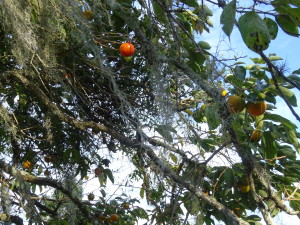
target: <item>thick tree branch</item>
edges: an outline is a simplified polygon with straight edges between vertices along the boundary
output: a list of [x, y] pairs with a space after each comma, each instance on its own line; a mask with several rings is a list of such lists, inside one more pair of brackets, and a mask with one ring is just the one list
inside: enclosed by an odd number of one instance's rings
[[3, 171], [12, 176], [21, 178], [24, 182], [28, 182], [33, 184], [49, 186], [54, 188], [60, 191], [68, 197], [78, 208], [85, 217], [90, 219], [92, 221], [93, 219], [88, 210], [82, 203], [79, 199], [75, 197], [72, 193], [55, 180], [48, 178], [44, 178], [35, 176], [28, 173], [24, 171], [19, 170], [14, 167], [13, 167], [6, 163], [2, 160], [0, 160], [0, 167]]

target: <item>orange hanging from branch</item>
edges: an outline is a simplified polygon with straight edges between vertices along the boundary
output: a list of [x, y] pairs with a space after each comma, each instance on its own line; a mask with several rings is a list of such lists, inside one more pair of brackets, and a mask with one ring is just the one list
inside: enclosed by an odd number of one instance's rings
[[246, 106], [248, 113], [253, 116], [259, 116], [265, 113], [267, 106], [267, 105], [265, 101], [261, 102], [255, 103], [249, 101]]
[[125, 57], [129, 57], [133, 55], [135, 51], [135, 50], [134, 46], [130, 43], [123, 43], [120, 47], [120, 54]]

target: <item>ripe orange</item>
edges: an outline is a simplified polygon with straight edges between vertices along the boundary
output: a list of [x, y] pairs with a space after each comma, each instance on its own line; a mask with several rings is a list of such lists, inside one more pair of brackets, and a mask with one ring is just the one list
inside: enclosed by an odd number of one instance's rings
[[65, 77], [68, 78], [70, 78], [72, 76], [71, 73], [65, 73]]
[[265, 101], [261, 102], [254, 103], [249, 101], [246, 106], [248, 113], [253, 116], [259, 116], [265, 113], [267, 106], [267, 105]]
[[259, 142], [262, 136], [262, 133], [258, 130], [253, 130], [252, 134], [251, 135], [250, 140], [253, 142]]
[[84, 10], [86, 11], [82, 12], [83, 17], [88, 20], [92, 20], [94, 17], [93, 12], [90, 10]]
[[129, 209], [130, 207], [129, 203], [124, 203], [123, 206], [124, 209]]
[[246, 193], [250, 191], [250, 185], [241, 185], [239, 188], [242, 193]]
[[135, 51], [135, 50], [134, 46], [130, 43], [123, 43], [120, 47], [120, 54], [125, 57], [129, 57], [133, 55]]
[[98, 218], [99, 221], [104, 221], [108, 219], [103, 215], [99, 215]]
[[30, 169], [32, 165], [30, 161], [26, 160], [28, 161], [25, 161], [23, 164], [23, 168], [28, 169]]
[[233, 114], [238, 113], [244, 110], [245, 106], [245, 102], [244, 99], [238, 96], [234, 95], [230, 96], [229, 96], [228, 100], [227, 100], [229, 112]]
[[120, 217], [116, 214], [112, 214], [109, 219], [111, 222], [114, 222], [118, 220], [119, 218]]

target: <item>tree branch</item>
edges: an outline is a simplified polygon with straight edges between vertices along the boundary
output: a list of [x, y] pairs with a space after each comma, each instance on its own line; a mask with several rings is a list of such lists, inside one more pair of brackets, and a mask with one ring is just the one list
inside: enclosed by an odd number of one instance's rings
[[[215, 198], [207, 195], [193, 185], [187, 182], [176, 174], [167, 166], [166, 166], [162, 160], [158, 158], [152, 148], [139, 142], [135, 140], [133, 141], [114, 130], [107, 127], [103, 125], [95, 123], [91, 121], [83, 122], [85, 121], [78, 121], [74, 118], [70, 116], [64, 114], [62, 110], [56, 105], [52, 103], [44, 93], [32, 82], [31, 82], [24, 76], [19, 72], [13, 72], [14, 76], [20, 80], [24, 85], [31, 89], [42, 102], [50, 109], [62, 120], [78, 129], [82, 130], [86, 130], [87, 128], [91, 128], [95, 131], [104, 132], [110, 135], [126, 146], [134, 148], [140, 151], [144, 151], [148, 156], [154, 164], [162, 173], [166, 177], [170, 178], [181, 186], [184, 187], [192, 193], [219, 211], [221, 211], [229, 221], [232, 221], [232, 225], [250, 225], [238, 217], [222, 204], [218, 202]], [[48, 185], [55, 188], [59, 189], [69, 197], [73, 199], [71, 199], [85, 215], [89, 215], [88, 211], [84, 208], [79, 200], [75, 198], [65, 189], [59, 184], [52, 180], [44, 178], [38, 178], [29, 174], [26, 178], [26, 181], [31, 182], [38, 184]], [[1, 168], [1, 162], [0, 165]]]
[[285, 96], [283, 94], [280, 88], [279, 87], [277, 79], [275, 74], [274, 71], [275, 69], [276, 74], [280, 74], [280, 72], [277, 67], [273, 65], [271, 61], [267, 58], [265, 54], [261, 51], [259, 54], [265, 62], [266, 62], [273, 80], [274, 80], [274, 84], [280, 96], [284, 101], [287, 105], [292, 113], [299, 122], [300, 122], [300, 118], [298, 114], [295, 111], [291, 105], [287, 100]]
[[28, 173], [24, 171], [19, 170], [14, 167], [13, 167], [6, 163], [2, 160], [0, 160], [0, 168], [5, 172], [11, 175], [12, 176], [21, 178], [23, 181], [28, 182], [33, 184], [49, 186], [54, 188], [60, 191], [64, 194], [69, 197], [72, 202], [76, 205], [83, 215], [91, 220], [91, 221], [94, 220], [87, 209], [78, 198], [77, 198], [68, 190], [55, 180], [48, 178], [44, 178], [35, 176]]

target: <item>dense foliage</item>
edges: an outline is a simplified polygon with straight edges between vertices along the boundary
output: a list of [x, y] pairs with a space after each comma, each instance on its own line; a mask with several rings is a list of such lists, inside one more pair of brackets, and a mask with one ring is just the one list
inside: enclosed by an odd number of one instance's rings
[[[274, 113], [279, 101], [283, 101], [298, 122], [296, 91], [300, 90], [300, 69], [288, 74], [279, 56], [263, 53], [277, 37], [278, 30], [282, 30], [286, 36], [299, 37], [300, 17], [300, 4], [298, 0], [243, 1], [151, 0], [42, 0], [2, 0], [0, 4], [1, 15], [0, 32], [0, 116], [0, 164], [1, 208], [0, 221], [18, 224], [98, 224], [136, 224], [138, 220], [148, 224], [215, 224], [216, 219], [227, 224], [260, 224], [261, 220], [270, 225], [273, 217], [280, 213], [300, 216], [300, 166], [298, 158], [300, 152], [298, 126], [288, 118]], [[234, 28], [238, 29], [244, 42], [243, 46], [256, 53], [258, 57], [249, 59], [254, 63], [248, 65], [243, 55], [227, 58], [212, 54], [210, 44], [200, 37], [212, 29], [213, 11], [221, 10], [220, 22], [223, 26], [223, 31], [229, 39]], [[130, 42], [136, 50], [133, 56], [123, 57], [119, 50], [120, 44]], [[122, 179], [115, 174], [123, 168], [115, 168], [125, 158], [131, 170], [124, 170]], [[125, 191], [134, 185], [139, 187], [139, 197], [132, 197]], [[124, 193], [114, 195], [111, 187], [124, 187]], [[142, 200], [148, 204], [139, 204]]]

